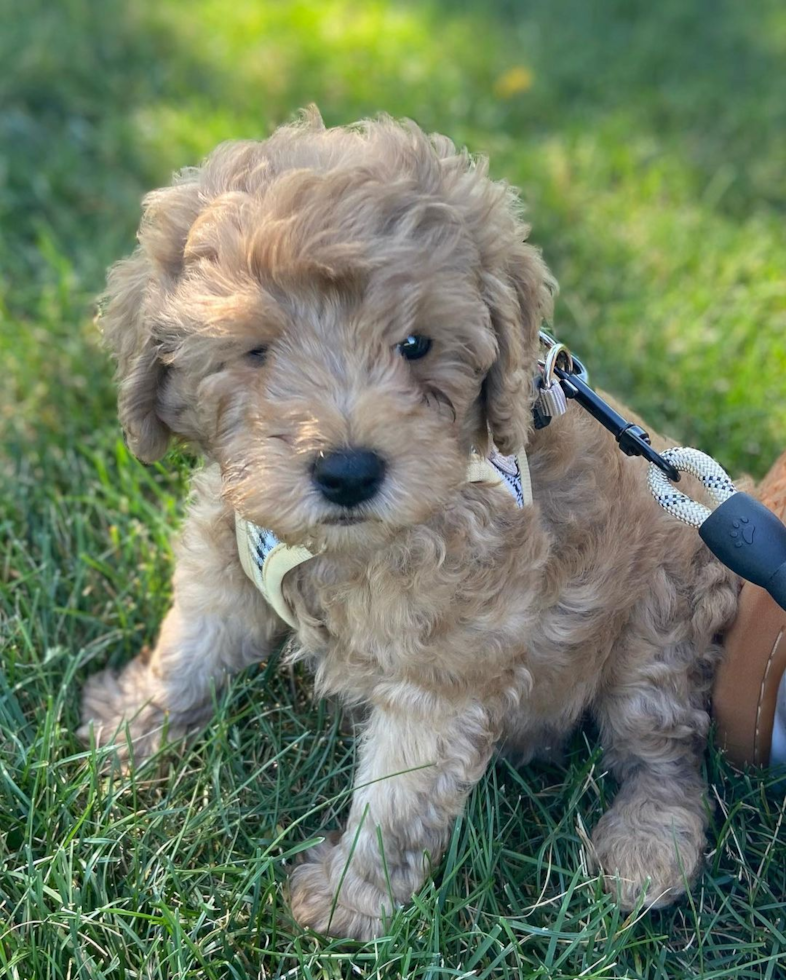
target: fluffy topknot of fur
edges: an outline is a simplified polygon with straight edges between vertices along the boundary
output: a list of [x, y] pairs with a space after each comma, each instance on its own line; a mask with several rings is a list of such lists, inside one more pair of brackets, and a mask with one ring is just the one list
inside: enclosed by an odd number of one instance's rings
[[101, 322], [106, 340], [118, 358], [120, 417], [133, 452], [148, 462], [164, 453], [171, 431], [161, 403], [167, 368], [185, 335], [200, 331], [223, 335], [276, 313], [272, 294], [333, 283], [360, 291], [369, 288], [374, 271], [396, 268], [412, 278], [415, 298], [417, 281], [454, 262], [456, 274], [468, 275], [488, 309], [498, 352], [484, 382], [486, 419], [501, 450], [514, 451], [524, 445], [528, 434], [530, 399], [528, 371], [541, 319], [548, 315], [555, 284], [536, 251], [524, 242], [528, 233], [514, 189], [488, 178], [486, 161], [459, 150], [445, 136], [425, 134], [415, 123], [382, 116], [347, 127], [326, 128], [314, 107], [293, 124], [279, 128], [265, 141], [233, 141], [220, 145], [200, 167], [181, 170], [172, 184], [146, 196], [137, 252], [111, 269]]

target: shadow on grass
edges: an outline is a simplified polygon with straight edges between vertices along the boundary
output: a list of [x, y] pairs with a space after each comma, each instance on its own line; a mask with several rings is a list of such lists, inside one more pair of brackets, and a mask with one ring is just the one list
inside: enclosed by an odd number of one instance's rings
[[466, 0], [436, 0], [445, 22], [460, 14], [475, 19], [480, 38], [485, 31], [505, 40], [497, 67], [501, 72], [507, 64], [522, 64], [532, 71], [532, 86], [522, 97], [510, 100], [500, 122], [506, 130], [524, 137], [565, 130], [590, 132], [608, 126], [620, 139], [650, 136], [655, 154], [664, 145], [692, 169], [696, 194], [703, 194], [709, 181], [718, 181], [713, 193], [719, 205], [743, 217], [752, 206], [786, 208], [786, 191], [781, 166], [786, 144], [786, 13], [778, 0], [763, 0], [755, 5], [726, 0], [665, 0], [657, 5], [640, 0], [491, 0], [482, 6]]
[[[6, 18], [0, 41], [0, 54], [4, 66], [0, 88], [0, 139], [6, 149], [5, 170], [0, 191], [0, 218], [14, 247], [13, 261], [27, 263], [27, 271], [38, 272], [47, 259], [41, 256], [41, 239], [51, 238], [71, 260], [86, 268], [93, 279], [111, 257], [106, 248], [117, 240], [129, 241], [141, 191], [152, 179], [149, 164], [141, 149], [134, 118], [140, 108], [158, 101], [168, 92], [188, 93], [209, 85], [210, 74], [194, 52], [186, 49], [163, 23], [154, 27], [142, 16], [140, 7], [117, 0], [71, 0], [60, 5], [33, 1]], [[12, 299], [23, 304], [28, 299], [23, 283], [17, 281]]]
[[194, 52], [186, 50], [166, 24], [151, 25], [139, 7], [116, 0], [70, 0], [59, 5], [34, 0], [4, 15], [0, 39], [0, 142], [4, 149], [0, 180], [0, 303], [8, 315], [0, 318], [0, 347], [4, 352], [4, 374], [10, 382], [0, 396], [0, 418], [7, 422], [3, 436], [8, 455], [22, 464], [32, 456], [40, 458], [91, 438], [107, 422], [117, 431], [111, 367], [91, 322], [94, 296], [101, 288], [107, 264], [132, 248], [141, 194], [158, 179], [140, 143], [136, 117], [144, 107], [155, 104], [167, 93], [184, 95], [209, 85], [210, 73]]

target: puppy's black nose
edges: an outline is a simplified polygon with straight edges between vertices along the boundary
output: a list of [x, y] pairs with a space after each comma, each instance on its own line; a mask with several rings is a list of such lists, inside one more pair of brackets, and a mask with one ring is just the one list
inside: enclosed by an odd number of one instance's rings
[[381, 457], [372, 451], [360, 449], [347, 449], [319, 456], [314, 464], [312, 473], [313, 481], [324, 497], [331, 502], [346, 507], [352, 507], [369, 499], [376, 494], [384, 476], [385, 464]]

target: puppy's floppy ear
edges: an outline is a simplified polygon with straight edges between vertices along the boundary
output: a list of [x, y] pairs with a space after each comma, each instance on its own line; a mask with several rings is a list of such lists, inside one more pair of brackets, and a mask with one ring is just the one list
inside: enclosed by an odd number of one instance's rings
[[526, 446], [531, 425], [534, 395], [532, 381], [535, 374], [538, 349], [538, 336], [542, 321], [550, 316], [557, 285], [537, 250], [523, 241], [508, 252], [503, 270], [484, 277], [484, 289], [498, 346], [497, 356], [484, 381], [483, 393], [486, 421], [495, 444], [502, 453], [511, 454]]
[[190, 171], [175, 186], [154, 192], [145, 198], [143, 217], [139, 232], [140, 246], [132, 256], [115, 264], [109, 272], [106, 292], [100, 302], [99, 322], [106, 342], [117, 358], [118, 406], [119, 417], [132, 453], [145, 462], [154, 462], [166, 452], [171, 432], [159, 415], [159, 399], [168, 368], [160, 359], [154, 328], [154, 312], [161, 304], [167, 292], [173, 288], [182, 270], [185, 242], [198, 210], [197, 185]]

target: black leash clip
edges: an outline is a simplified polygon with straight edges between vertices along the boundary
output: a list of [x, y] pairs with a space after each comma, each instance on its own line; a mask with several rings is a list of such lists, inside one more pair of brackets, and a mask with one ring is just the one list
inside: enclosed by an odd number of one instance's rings
[[672, 482], [680, 481], [680, 472], [659, 454], [651, 445], [649, 434], [639, 425], [626, 420], [591, 388], [582, 377], [586, 377], [586, 371], [580, 361], [573, 356], [573, 372], [557, 366], [554, 371], [567, 398], [574, 399], [602, 425], [615, 436], [621, 450], [628, 456], [639, 456], [658, 467]]
[[561, 384], [567, 398], [573, 398], [602, 425], [615, 436], [621, 450], [628, 456], [639, 456], [654, 464], [673, 482], [680, 481], [680, 473], [674, 466], [666, 461], [651, 445], [649, 434], [639, 425], [626, 420], [579, 377], [560, 368], [556, 368], [555, 372], [560, 379]]
[[640, 456], [656, 466], [674, 483], [680, 480], [679, 471], [652, 448], [649, 434], [639, 425], [627, 421], [589, 386], [588, 372], [580, 360], [564, 345], [559, 343], [545, 331], [540, 331], [540, 342], [546, 350], [546, 357], [540, 362], [543, 375], [538, 381], [539, 393], [533, 411], [535, 428], [540, 429], [550, 424], [552, 415], [561, 413], [565, 410], [549, 411], [550, 404], [556, 401], [553, 396], [544, 399], [555, 386], [551, 383], [557, 379], [565, 397], [576, 401], [603, 426], [614, 435], [622, 451], [629, 456]]

